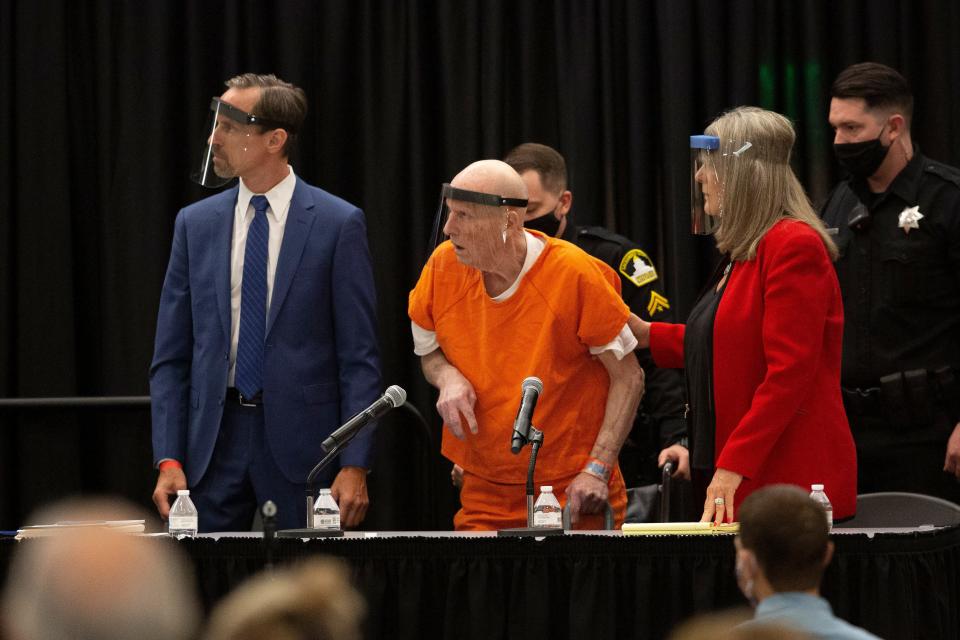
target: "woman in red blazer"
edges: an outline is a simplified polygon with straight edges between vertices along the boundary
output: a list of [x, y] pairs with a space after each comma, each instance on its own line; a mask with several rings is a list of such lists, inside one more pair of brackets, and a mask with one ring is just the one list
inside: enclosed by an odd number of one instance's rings
[[[843, 314], [840, 290], [831, 262], [837, 251], [788, 163], [795, 136], [790, 120], [778, 114], [752, 107], [741, 107], [719, 117], [705, 133], [716, 138], [716, 148], [700, 153], [696, 178], [704, 195], [703, 210], [714, 219], [717, 248], [725, 257], [726, 269], [717, 272], [695, 306], [686, 325], [644, 322], [634, 315], [630, 323], [642, 346], [649, 345], [657, 367], [685, 368], [690, 402], [690, 462], [695, 482], [706, 486], [702, 521], [733, 521], [742, 499], [767, 484], [790, 483], [809, 489], [812, 483], [823, 483], [837, 520], [854, 516], [856, 500], [856, 453], [839, 392]], [[685, 457], [687, 452], [677, 445], [661, 453], [661, 460]]]

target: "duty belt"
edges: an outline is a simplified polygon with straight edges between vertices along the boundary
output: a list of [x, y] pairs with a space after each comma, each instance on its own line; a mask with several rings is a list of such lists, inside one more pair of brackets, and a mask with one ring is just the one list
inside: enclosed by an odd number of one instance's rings
[[936, 416], [944, 414], [955, 424], [960, 418], [960, 382], [953, 367], [945, 366], [935, 370], [917, 369], [894, 373], [881, 377], [879, 386], [862, 388], [841, 387], [842, 397], [849, 417], [859, 416], [884, 417], [892, 424], [904, 427], [930, 424]]

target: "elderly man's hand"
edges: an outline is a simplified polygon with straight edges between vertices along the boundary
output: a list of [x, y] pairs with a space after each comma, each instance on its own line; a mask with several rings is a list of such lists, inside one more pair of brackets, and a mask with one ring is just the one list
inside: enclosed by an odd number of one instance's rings
[[471, 433], [476, 434], [478, 430], [474, 409], [476, 401], [476, 393], [471, 383], [457, 370], [451, 367], [444, 374], [439, 383], [439, 397], [436, 405], [438, 411], [444, 422], [450, 429], [454, 436], [462, 440], [465, 436], [462, 417], [466, 422]]
[[454, 487], [461, 488], [463, 484], [464, 472], [463, 468], [456, 464], [454, 464], [451, 470], [451, 480]]
[[945, 460], [944, 471], [953, 475], [960, 480], [960, 422], [955, 427], [948, 441]]
[[566, 488], [567, 505], [569, 509], [572, 526], [578, 522], [580, 514], [590, 514], [600, 512], [608, 500], [609, 490], [606, 482], [593, 475], [581, 471]]

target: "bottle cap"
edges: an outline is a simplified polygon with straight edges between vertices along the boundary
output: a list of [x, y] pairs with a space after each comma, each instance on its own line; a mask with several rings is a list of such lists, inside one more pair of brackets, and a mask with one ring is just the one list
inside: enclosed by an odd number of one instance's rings
[[814, 491], [823, 491], [825, 485], [821, 484], [812, 484], [810, 488]]
[[553, 489], [552, 485], [544, 485], [540, 487], [540, 491], [543, 493], [552, 493]]
[[183, 490], [178, 490], [177, 493], [178, 496], [188, 496], [190, 495], [190, 491], [185, 489]]
[[318, 492], [322, 495], [327, 495], [331, 494], [331, 489], [327, 488], [321, 488]]

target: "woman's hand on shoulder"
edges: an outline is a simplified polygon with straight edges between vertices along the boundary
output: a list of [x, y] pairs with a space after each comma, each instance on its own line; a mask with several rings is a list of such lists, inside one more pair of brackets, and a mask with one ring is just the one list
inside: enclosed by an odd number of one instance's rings
[[650, 331], [651, 323], [644, 320], [632, 313], [631, 313], [628, 319], [628, 325], [638, 342], [638, 348], [649, 349], [650, 341]]

